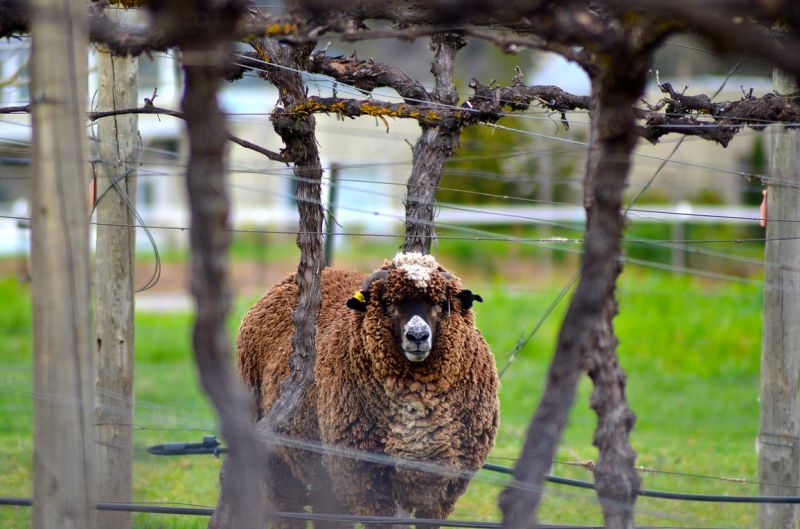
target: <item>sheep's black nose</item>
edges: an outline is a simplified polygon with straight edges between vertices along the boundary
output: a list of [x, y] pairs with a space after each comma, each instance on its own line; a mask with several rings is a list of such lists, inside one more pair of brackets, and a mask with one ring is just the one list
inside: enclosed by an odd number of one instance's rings
[[418, 342], [422, 342], [428, 340], [430, 335], [427, 329], [423, 327], [411, 327], [406, 333], [406, 338], [411, 341]]

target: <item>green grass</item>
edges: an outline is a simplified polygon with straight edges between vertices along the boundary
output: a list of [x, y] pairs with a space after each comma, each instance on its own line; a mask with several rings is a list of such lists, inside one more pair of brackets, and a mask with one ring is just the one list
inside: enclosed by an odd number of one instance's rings
[[[753, 448], [758, 426], [758, 372], [762, 292], [754, 286], [706, 281], [631, 269], [623, 274], [619, 293], [620, 313], [615, 322], [620, 341], [619, 357], [628, 375], [628, 397], [638, 419], [631, 439], [640, 465], [670, 472], [756, 479], [757, 460]], [[152, 444], [171, 441], [199, 441], [202, 434], [216, 432], [214, 416], [198, 385], [189, 345], [191, 317], [184, 314], [138, 314], [137, 319], [136, 399], [134, 483], [136, 500], [215, 505], [220, 461], [210, 456], [158, 458], [142, 450]], [[0, 280], [0, 357], [4, 358], [0, 379], [0, 496], [29, 496], [31, 492], [32, 403], [31, 392], [31, 331], [29, 290], [12, 280]], [[555, 343], [558, 324], [566, 306], [566, 299], [522, 352], [511, 370], [503, 377], [501, 391], [501, 426], [492, 461], [506, 465], [518, 456], [530, 417], [541, 393], [543, 380]], [[504, 282], [468, 284], [486, 300], [475, 307], [479, 324], [502, 367], [520, 336], [531, 328], [566, 280], [564, 274], [533, 279], [533, 289], [514, 289]], [[642, 498], [637, 502], [638, 524], [741, 527], [756, 525], [757, 507], [678, 502]], [[565, 463], [596, 459], [596, 450], [591, 444], [595, 418], [588, 406], [590, 383], [584, 379], [552, 472], [558, 475], [591, 480], [589, 471]], [[599, 523], [603, 520], [593, 492], [548, 485], [539, 519], [555, 523]], [[459, 503], [452, 518], [496, 520], [500, 475], [482, 472]], [[645, 473], [643, 483], [646, 488], [702, 493], [755, 494], [758, 486], [660, 473]], [[208, 520], [176, 516], [136, 515], [135, 527], [203, 528]], [[29, 527], [29, 509], [0, 507], [0, 527]], [[239, 300], [231, 317], [231, 337], [239, 321], [250, 300]]]

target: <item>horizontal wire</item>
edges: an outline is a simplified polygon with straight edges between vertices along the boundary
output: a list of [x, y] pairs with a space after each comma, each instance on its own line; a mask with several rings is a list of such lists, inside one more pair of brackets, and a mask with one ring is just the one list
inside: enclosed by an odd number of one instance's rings
[[[0, 387], [0, 392], [52, 403], [75, 408], [82, 408], [83, 404], [81, 400], [76, 398], [63, 397], [48, 393], [33, 391], [29, 388], [25, 390], [19, 390], [4, 388]], [[165, 414], [157, 411], [151, 414], [151, 419], [163, 419], [180, 426], [182, 430], [186, 430], [212, 432], [216, 431], [216, 426], [209, 424], [191, 424], [182, 422], [183, 416]], [[131, 408], [119, 406], [102, 406], [103, 410], [119, 417], [129, 417]], [[146, 408], [145, 404], [139, 401], [131, 401], [130, 405], [135, 406], [140, 405]]]
[[[678, 216], [686, 218], [710, 218], [724, 220], [738, 220], [758, 222], [762, 218], [753, 216], [742, 216], [653, 209], [637, 208], [631, 208], [627, 211], [638, 213], [646, 213], [662, 215]], [[437, 189], [466, 194], [472, 194], [506, 200], [562, 206], [583, 207], [582, 204], [526, 198], [507, 194], [503, 195], [481, 192], [477, 192], [465, 189], [442, 187], [437, 187]], [[468, 206], [434, 201], [435, 206], [444, 208], [504, 217], [528, 220], [538, 220], [535, 218], [517, 214], [512, 214], [495, 211], [489, 211]], [[227, 170], [233, 173], [242, 173], [272, 175], [295, 181], [308, 182], [316, 182], [316, 180], [297, 176], [289, 172], [275, 171], [233, 167], [228, 166]], [[407, 187], [406, 183], [339, 177], [337, 182], [364, 183], [373, 185], [381, 185], [401, 187]], [[347, 190], [365, 194], [370, 194], [398, 199], [403, 198], [397, 195], [375, 191], [370, 189], [342, 187]], [[263, 189], [249, 187], [247, 189], [294, 200], [295, 197]], [[165, 176], [179, 178], [183, 176], [166, 172], [149, 171], [145, 175], [152, 176]], [[767, 217], [767, 222], [780, 222], [799, 223], [799, 219], [787, 219]], [[729, 242], [740, 242], [741, 239], [730, 239]], [[330, 176], [323, 176], [321, 180], [330, 180]], [[574, 229], [574, 226], [563, 225], [567, 229]], [[103, 162], [103, 159], [94, 159], [93, 162]], [[230, 184], [235, 187], [245, 188], [237, 184]], [[558, 179], [555, 183], [563, 181]], [[156, 161], [153, 165], [159, 165]], [[324, 205], [319, 201], [315, 202]]]
[[[796, 486], [755, 481], [738, 478], [692, 474], [683, 472], [669, 471], [648, 467], [637, 467], [638, 471], [645, 473], [656, 473], [703, 479], [727, 481], [744, 484], [767, 485], [778, 486], [790, 488], [800, 488]], [[114, 424], [129, 426], [138, 431], [199, 431], [218, 434], [216, 426], [210, 424], [187, 426], [148, 426], [135, 423], [125, 424], [115, 422]], [[168, 406], [154, 403], [137, 398], [133, 399], [120, 397], [113, 395], [118, 400], [123, 401], [139, 410], [143, 408], [158, 410], [167, 410], [174, 411], [174, 405]], [[19, 391], [15, 393], [28, 397], [36, 398], [69, 405], [75, 405], [74, 399], [60, 398], [47, 394]], [[579, 467], [591, 471], [590, 462], [570, 462], [557, 460], [553, 463]], [[161, 415], [165, 418], [173, 420], [185, 420], [187, 416], [166, 415], [162, 411]], [[113, 408], [109, 411], [119, 411], [127, 415], [131, 408]], [[490, 459], [502, 459], [514, 462], [519, 458], [504, 458], [490, 455]], [[16, 380], [30, 383], [32, 379], [18, 379]], [[3, 376], [0, 380], [0, 385], [5, 377], [6, 383], [11, 378]], [[148, 451], [144, 448], [132, 447], [140, 451]], [[120, 446], [120, 448], [131, 448], [131, 446]], [[187, 417], [196, 421], [196, 417]], [[107, 397], [107, 391], [102, 393]]]
[[[421, 461], [398, 458], [386, 455], [367, 452], [355, 449], [325, 445], [319, 442], [306, 439], [300, 439], [270, 432], [260, 432], [259, 437], [266, 442], [272, 444], [341, 457], [352, 458], [362, 461], [393, 466], [398, 465], [405, 469], [409, 469], [466, 479], [476, 478], [476, 473], [472, 471], [467, 471], [450, 466]], [[640, 496], [673, 499], [690, 499], [696, 501], [747, 502], [790, 502], [792, 499], [782, 498], [778, 500], [761, 498], [755, 499], [751, 497], [726, 497], [721, 498], [711, 495], [690, 495], [659, 491], [645, 491], [640, 491]], [[509, 486], [526, 490], [541, 490], [537, 487], [533, 487], [529, 484], [517, 482], [507, 483], [482, 477], [480, 481], [488, 481], [497, 485]], [[553, 477], [550, 481], [557, 483], [572, 485], [585, 488], [593, 488], [591, 483], [565, 478]], [[507, 468], [500, 471], [509, 474], [511, 469]], [[648, 513], [654, 516], [665, 516], [661, 514]], [[72, 403], [72, 399], [60, 399]], [[636, 511], [642, 513], [641, 508]], [[547, 491], [549, 496], [552, 491]]]
[[[670, 163], [677, 164], [698, 169], [723, 172], [740, 176], [757, 179], [767, 182], [791, 184], [791, 182], [779, 180], [765, 175], [752, 174], [747, 172], [728, 169], [681, 161], [670, 160]], [[486, 126], [537, 137], [565, 142], [582, 147], [587, 147], [588, 143], [534, 132], [493, 124], [485, 124]], [[634, 153], [634, 155], [661, 161], [666, 159], [657, 156], [640, 153]]]
[[[637, 497], [646, 497], [675, 500], [722, 503], [749, 503], [800, 504], [800, 496], [754, 496], [683, 493], [645, 489], [641, 489], [637, 491]], [[217, 446], [219, 445], [200, 448], [201, 452], [177, 453], [172, 451], [172, 446], [156, 445], [148, 449], [159, 449], [159, 451], [150, 453], [161, 456], [226, 454], [230, 452], [227, 448]], [[587, 481], [548, 475], [545, 481], [569, 486], [587, 489], [596, 490], [595, 484]], [[514, 469], [509, 467], [490, 463], [485, 463], [481, 469], [508, 475], [514, 475]], [[396, 461], [389, 457], [393, 461], [381, 463], [394, 468], [406, 469], [407, 461]], [[335, 451], [341, 447], [321, 444], [321, 448], [327, 455], [329, 449]], [[185, 447], [188, 443], [178, 443], [178, 449]], [[280, 446], [286, 446], [285, 441]], [[636, 471], [642, 471], [638, 467]], [[163, 452], [164, 448], [168, 452]], [[168, 443], [172, 445], [176, 443]]]
[[[439, 223], [440, 228], [467, 232], [475, 234], [462, 236], [446, 235], [433, 235], [429, 237], [444, 240], [488, 241], [529, 244], [538, 244], [548, 247], [579, 254], [583, 251], [563, 244], [573, 245], [582, 243], [583, 239], [578, 238], [552, 237], [529, 238], [512, 236], [497, 236], [493, 233], [477, 229], [446, 225]], [[729, 275], [704, 271], [699, 269], [669, 265], [647, 260], [622, 257], [620, 262], [723, 280], [749, 284], [762, 285], [768, 289], [775, 289], [758, 281]], [[691, 241], [686, 242], [705, 243], [709, 242], [724, 243], [758, 243], [766, 241], [791, 240], [798, 240], [800, 236], [795, 237], [781, 237], [742, 239], [715, 239]], [[299, 231], [291, 230], [228, 228], [230, 233], [241, 233], [283, 235], [298, 235]], [[406, 236], [399, 234], [346, 232], [336, 234], [343, 236], [401, 239]], [[154, 229], [180, 231], [190, 231], [190, 227], [178, 226], [156, 225], [148, 224], [147, 228]], [[133, 228], [144, 228], [137, 224], [90, 222], [94, 225], [106, 225]], [[0, 219], [8, 219], [30, 221], [29, 217], [9, 215], [0, 215]], [[373, 215], [382, 215], [378, 212], [368, 212]], [[779, 291], [788, 291], [784, 287]], [[775, 266], [783, 266], [776, 262]], [[672, 242], [665, 239], [664, 243]]]
[[[504, 157], [516, 157], [536, 154], [555, 153], [563, 155], [567, 154], [559, 148], [554, 149], [507, 151], [479, 156], [453, 156], [447, 163], [454, 163], [462, 161], [493, 159]], [[548, 174], [535, 177], [521, 178], [514, 176], [504, 177], [500, 174], [477, 171], [471, 171], [460, 169], [449, 168], [445, 169], [445, 175], [486, 177], [497, 180], [506, 180], [510, 183], [537, 181], [548, 178]], [[411, 165], [411, 160], [406, 161], [339, 164], [339, 169], [354, 169], [372, 167], [389, 167], [401, 165]], [[229, 166], [229, 171], [238, 172], [264, 174], [291, 173], [292, 169], [277, 166], [273, 169], [249, 169]], [[499, 195], [487, 193], [471, 192], [476, 194], [506, 199], [526, 200], [536, 202], [536, 200], [506, 195]], [[552, 177], [553, 183], [577, 183], [582, 182], [582, 178], [558, 178]], [[170, 165], [176, 167], [186, 167], [186, 160], [179, 163]], [[165, 165], [157, 161], [143, 162], [147, 165]], [[405, 183], [393, 182], [381, 182], [387, 185], [406, 185]], [[331, 166], [322, 166], [325, 171], [329, 170]], [[470, 190], [456, 190], [465, 193], [470, 193]], [[439, 187], [442, 189], [454, 190], [455, 189]], [[550, 202], [557, 205], [559, 202]], [[323, 180], [329, 178], [323, 176]]]
[[[476, 235], [472, 236], [441, 236], [437, 235], [427, 236], [423, 235], [419, 237], [427, 237], [445, 240], [494, 241], [507, 242], [530, 243], [540, 242], [545, 243], [580, 243], [583, 239], [571, 239], [559, 237], [525, 238], [510, 236], [505, 237], [483, 236]], [[270, 235], [303, 235], [316, 234], [316, 232], [302, 232], [295, 230], [248, 229], [242, 228], [226, 228], [226, 231], [233, 233], [244, 233]], [[90, 225], [97, 225], [134, 228], [145, 228], [175, 231], [191, 231], [191, 227], [183, 226], [155, 225], [151, 224], [145, 225], [121, 223], [98, 222], [94, 221]], [[401, 239], [406, 236], [401, 234], [348, 232], [337, 232], [336, 235], [358, 237], [367, 237]], [[27, 221], [31, 221], [30, 217], [10, 215], [0, 215], [0, 219], [7, 219]], [[483, 230], [468, 229], [457, 226], [450, 226], [439, 224], [440, 227], [481, 233]], [[374, 216], [380, 216], [380, 212], [366, 212]], [[425, 224], [424, 220], [419, 222]]]
[[[568, 185], [577, 187], [581, 181], [579, 178], [562, 178], [544, 175], [533, 177], [514, 179], [507, 179], [497, 174], [475, 171], [445, 169], [442, 177], [455, 176], [474, 176], [480, 178], [493, 179], [512, 185], [519, 183], [542, 182], [550, 182], [555, 185]], [[563, 206], [584, 207], [580, 203], [535, 199], [506, 193], [502, 194], [476, 191], [468, 189], [450, 187], [439, 185], [438, 190], [509, 201]], [[275, 176], [296, 181], [313, 182], [317, 180], [296, 176], [289, 170], [278, 167], [270, 169], [261, 169], [236, 166], [228, 166], [226, 170], [234, 174], [255, 174]], [[695, 213], [691, 211], [675, 211], [634, 208], [630, 211], [638, 212], [689, 217], [717, 218], [721, 219], [759, 221], [761, 217]], [[408, 183], [402, 182], [361, 179], [357, 178], [339, 177], [336, 181], [400, 187], [406, 188]], [[145, 177], [161, 177], [182, 178], [183, 174], [153, 169], [140, 169], [139, 174]], [[360, 163], [337, 166], [342, 170], [403, 165], [403, 163], [378, 163], [371, 164]], [[143, 162], [143, 166], [186, 168], [186, 163], [166, 163], [158, 161]], [[797, 220], [792, 220], [768, 217], [766, 220], [774, 222], [800, 222]], [[329, 173], [332, 166], [320, 166], [324, 172]], [[322, 175], [322, 181], [329, 181], [331, 176]], [[760, 185], [752, 189], [761, 189]], [[93, 159], [95, 163], [100, 159]], [[527, 154], [523, 152], [517, 155]], [[369, 190], [359, 190], [365, 192]]]
[[[644, 474], [659, 474], [689, 478], [703, 480], [708, 480], [721, 481], [746, 485], [771, 486], [791, 489], [800, 490], [800, 485], [793, 485], [750, 480], [744, 478], [708, 475], [675, 471], [670, 471], [649, 467], [638, 466], [637, 471]], [[593, 462], [579, 462], [553, 461], [556, 464], [583, 468], [590, 472]], [[506, 459], [516, 461], [515, 457]]]
[[[311, 521], [321, 521], [351, 524], [359, 523], [373, 525], [406, 525], [461, 528], [470, 529], [502, 529], [502, 523], [495, 522], [464, 520], [370, 516], [277, 511], [270, 515], [280, 519], [291, 519]], [[215, 509], [209, 506], [203, 507], [184, 507], [162, 506], [155, 502], [99, 502], [95, 505], [97, 510], [107, 511], [204, 516], [212, 516]], [[552, 524], [540, 523], [536, 526], [542, 529], [603, 529], [599, 525]], [[33, 498], [15, 497], [0, 497], [0, 505], [24, 507], [31, 507], [33, 503]], [[643, 529], [730, 529], [718, 527], [694, 527], [685, 526], [639, 526]], [[163, 502], [172, 505], [187, 505], [181, 503]]]
[[[753, 264], [771, 266], [769, 262], [688, 246], [702, 243], [721, 242], [733, 242], [737, 243], [754, 242], [761, 242], [761, 239], [724, 239], [658, 240], [635, 238], [627, 238], [623, 241], [629, 244], [645, 244], [685, 250], [695, 254], [707, 255], [723, 259], [728, 259]], [[526, 220], [570, 230], [579, 230], [575, 226], [551, 221], [546, 221], [532, 216], [483, 210], [434, 201], [434, 205], [439, 208], [476, 213], [484, 215], [497, 216], [517, 220]], [[231, 188], [251, 191], [284, 198], [294, 198], [287, 195], [252, 187], [230, 184]], [[401, 198], [396, 195], [369, 190], [342, 186], [342, 189], [378, 196], [382, 196], [397, 199]], [[374, 215], [377, 213], [353, 208], [341, 207], [346, 210]], [[290, 175], [286, 177], [296, 180], [313, 181]], [[399, 216], [381, 215], [401, 221], [405, 220]], [[325, 206], [320, 200], [310, 200], [315, 204]], [[737, 217], [717, 215], [716, 218], [735, 218]], [[775, 263], [775, 266], [785, 268], [784, 263]], [[630, 210], [634, 211], [643, 211], [658, 212], [658, 210]], [[744, 218], [748, 220], [758, 220], [754, 218]], [[552, 242], [564, 242], [559, 239]], [[346, 178], [338, 181], [348, 181]], [[363, 182], [370, 182], [365, 180], [359, 180]], [[680, 215], [680, 211], [674, 213]]]
[[[583, 498], [573, 494], [556, 491], [546, 491], [542, 488], [526, 484], [510, 483], [504, 480], [489, 477], [476, 471], [467, 470], [454, 466], [392, 456], [350, 448], [325, 445], [318, 441], [307, 440], [279, 434], [262, 432], [256, 435], [264, 442], [270, 445], [283, 447], [294, 448], [319, 454], [332, 455], [369, 463], [392, 465], [400, 465], [405, 469], [418, 471], [453, 478], [482, 481], [498, 486], [507, 486], [529, 490], [537, 490], [550, 495], [570, 497], [574, 499]], [[83, 408], [82, 402], [78, 399], [48, 396], [32, 391], [33, 398], [46, 400], [72, 407]], [[117, 444], [109, 444], [111, 446], [142, 451], [139, 447]], [[589, 501], [595, 503], [597, 499], [593, 498]], [[103, 444], [96, 441], [95, 444]]]
[[[541, 222], [566, 229], [575, 229], [574, 226], [545, 221], [528, 216], [496, 212], [490, 212], [448, 204], [436, 203], [437, 206], [444, 208], [484, 214], [503, 216], [510, 218]], [[629, 239], [625, 242], [641, 244], [667, 245], [671, 248], [679, 248], [675, 243], [696, 244], [704, 242], [759, 242], [764, 239], [738, 239], [732, 240], [728, 239], [710, 240], [688, 240], [684, 241], [674, 240], [658, 241], [643, 239]], [[690, 248], [690, 252], [695, 253], [709, 255], [720, 258], [731, 259], [754, 264], [759, 264], [754, 260], [702, 249]], [[526, 242], [567, 242], [562, 239], [543, 238], [534, 240], [529, 240]], [[253, 188], [237, 186], [244, 189], [280, 196], [279, 194]], [[377, 213], [351, 208], [353, 211], [371, 214]], [[357, 192], [370, 193], [376, 192], [359, 189], [350, 189]], [[404, 220], [397, 216], [388, 216], [397, 220]], [[382, 195], [398, 198], [389, 194]], [[318, 201], [314, 203], [325, 205]], [[654, 212], [658, 210], [647, 210]], [[471, 240], [476, 239], [472, 236]]]
[[[364, 92], [351, 85], [330, 78], [321, 74], [317, 74], [287, 67], [240, 54], [236, 54], [240, 57], [246, 58], [250, 61], [259, 62], [265, 65], [281, 68], [296, 72], [308, 77], [317, 76], [316, 82], [336, 83], [336, 91], [362, 96]], [[717, 118], [731, 120], [744, 120], [769, 124], [781, 123], [785, 125], [800, 125], [800, 123], [790, 123], [766, 119], [729, 116], [717, 116], [711, 115], [707, 118]], [[464, 111], [473, 111], [469, 108], [428, 101], [385, 94], [386, 97], [396, 98], [448, 108]], [[552, 118], [531, 116], [524, 113], [514, 113], [498, 112], [500, 116], [524, 119], [534, 119], [546, 121], [558, 122]], [[676, 127], [688, 128], [695, 127], [708, 129], [714, 122], [709, 120], [709, 124], [685, 125], [675, 124]], [[679, 117], [687, 115], [682, 113], [658, 112], [650, 111], [653, 113], [670, 117]], [[170, 53], [159, 54], [163, 57], [177, 61], [181, 60]], [[266, 113], [238, 113], [238, 115], [269, 115]], [[590, 122], [576, 121], [572, 119], [570, 123], [587, 124]], [[580, 108], [570, 113], [589, 112]], [[472, 95], [460, 91], [459, 95], [468, 97]], [[658, 126], [664, 128], [670, 128], [670, 124]], [[720, 127], [729, 127], [732, 125], [720, 125]], [[253, 67], [250, 65], [243, 65], [239, 66]], [[548, 113], [555, 114], [554, 110]], [[235, 112], [229, 115], [237, 115]], [[502, 100], [502, 102], [511, 102]]]
[[[486, 172], [445, 169], [444, 175], [483, 177], [506, 181], [512, 185], [522, 182], [531, 182], [550, 181], [556, 185], [567, 183], [577, 185], [581, 179], [555, 178], [544, 175], [535, 177], [507, 179], [501, 176]], [[505, 194], [498, 194], [444, 186], [437, 186], [438, 190], [510, 201], [555, 205], [580, 206], [582, 204], [554, 201], [549, 201]], [[631, 211], [636, 212], [693, 217], [716, 218], [723, 219], [757, 221], [761, 218], [726, 215], [705, 214], [690, 212], [633, 208]], [[227, 170], [233, 173], [273, 175], [300, 181], [304, 180], [279, 166], [272, 169], [262, 169], [228, 166]], [[407, 183], [369, 180], [353, 178], [340, 178], [339, 182], [352, 182], [405, 187]], [[373, 167], [387, 167], [404, 163], [384, 163], [378, 162], [373, 164], [356, 163], [340, 166], [341, 169], [355, 169]], [[140, 168], [139, 175], [146, 177], [183, 177], [179, 174]], [[170, 163], [166, 161], [145, 161], [142, 166], [148, 166], [186, 168], [186, 163]], [[0, 180], [30, 180], [30, 175], [17, 177], [9, 176], [0, 176]], [[771, 222], [800, 222], [794, 219], [766, 218]], [[331, 166], [324, 166], [322, 170], [329, 172]], [[528, 153], [524, 151], [514, 154], [517, 156], [524, 155]], [[329, 180], [330, 176], [323, 176], [322, 180]], [[93, 159], [92, 162], [101, 162], [101, 159]], [[486, 158], [494, 158], [494, 155], [487, 155]]]
[[[751, 179], [756, 179], [774, 185], [779, 185], [792, 188], [800, 188], [800, 184], [792, 181], [764, 175], [731, 169], [712, 166], [697, 163], [671, 159], [643, 153], [633, 152], [631, 156], [662, 162], [666, 161], [668, 163], [692, 168], [724, 173]], [[590, 143], [582, 141], [555, 137], [540, 133], [505, 126], [493, 123], [480, 123], [486, 126], [492, 128], [545, 139], [552, 139], [566, 143], [588, 147]]]
[[[432, 235], [428, 237], [444, 240], [460, 240], [493, 241], [526, 243], [533, 242], [564, 243], [583, 243], [583, 238], [549, 237], [535, 237], [499, 236], [493, 232], [460, 226], [433, 222], [419, 219], [414, 221], [423, 224], [433, 224], [444, 229], [472, 233], [476, 235], [455, 236], [451, 235]], [[623, 242], [641, 244], [678, 244], [713, 243], [731, 243], [738, 244], [798, 240], [800, 236], [786, 236], [782, 237], [723, 238], [707, 239], [623, 239]], [[186, 226], [174, 226], [166, 225], [115, 223], [91, 221], [92, 225], [110, 226], [134, 228], [144, 228], [179, 231], [189, 231], [192, 227]], [[291, 235], [305, 234], [296, 230], [225, 228], [228, 232], [241, 233]], [[403, 234], [391, 233], [337, 232], [336, 235], [359, 237], [398, 238], [405, 238]], [[377, 216], [404, 222], [404, 218], [400, 215], [387, 215], [378, 211], [364, 210], [353, 208], [343, 208], [354, 212], [365, 213], [373, 217]], [[18, 215], [0, 215], [0, 219], [4, 219], [31, 222], [31, 217]], [[536, 220], [535, 218], [516, 215], [508, 215], [498, 212], [497, 215], [512, 218], [525, 218]], [[565, 224], [556, 227], [576, 231], [581, 231], [577, 227]], [[305, 201], [319, 205], [319, 201], [307, 198]], [[235, 186], [248, 190], [254, 189], [247, 186]], [[282, 194], [264, 191], [268, 194], [274, 194], [279, 196]]]
[[[501, 200], [562, 206], [583, 207], [580, 203], [536, 199], [514, 195], [483, 192], [460, 188], [437, 186], [437, 190], [501, 199]], [[762, 217], [699, 213], [688, 211], [676, 211], [645, 208], [629, 208], [629, 212], [677, 216], [689, 218], [714, 218], [724, 220], [741, 220], [759, 222]], [[521, 181], [528, 182], [549, 181], [556, 185], [566, 182], [578, 183], [583, 180], [577, 178], [573, 179], [555, 178], [544, 175], [523, 180], [516, 177], [505, 177], [491, 173], [462, 170], [445, 169], [444, 175], [473, 176], [486, 176], [491, 178], [507, 180], [510, 185]], [[257, 174], [277, 176], [295, 181], [308, 182], [316, 182], [316, 180], [297, 176], [293, 174], [291, 169], [278, 168], [272, 169], [261, 169], [229, 166], [225, 169], [232, 173]], [[365, 183], [372, 185], [381, 185], [401, 187], [407, 187], [406, 183], [398, 182], [338, 177], [337, 182]], [[391, 164], [374, 163], [368, 164], [336, 165], [340, 169], [346, 169], [387, 166]], [[159, 176], [179, 178], [183, 175], [173, 173], [145, 170], [145, 176]], [[786, 219], [771, 217], [766, 217], [767, 222], [782, 222], [799, 223], [799, 219]], [[143, 163], [144, 165], [162, 166], [166, 164], [156, 161]], [[352, 190], [364, 193], [371, 193], [370, 189], [350, 188]], [[169, 164], [170, 167], [185, 168], [187, 164]], [[523, 152], [513, 154], [517, 156], [524, 154], [537, 154], [540, 152]], [[332, 166], [323, 166], [323, 171], [330, 172]], [[330, 176], [322, 175], [322, 181], [330, 180]], [[102, 159], [93, 159], [94, 162], [102, 162]], [[495, 158], [493, 154], [486, 158]]]
[[[309, 84], [330, 83], [331, 87], [324, 87], [340, 92], [361, 97], [365, 95], [364, 91], [359, 89], [353, 85], [333, 79], [326, 75], [309, 72], [266, 61], [253, 57], [241, 54], [233, 54], [251, 63], [253, 62], [297, 73], [304, 77]], [[462, 111], [468, 113], [479, 113], [479, 110], [461, 106], [403, 96], [384, 93], [380, 96], [395, 99], [400, 99], [411, 102], [423, 104], [439, 108]], [[557, 120], [547, 117], [540, 117], [522, 113], [518, 114], [499, 111], [494, 113], [500, 116], [539, 121], [558, 122]], [[254, 68], [251, 64], [245, 64], [234, 62], [237, 66], [268, 72], [267, 68]], [[569, 122], [574, 123], [588, 125], [590, 122], [574, 121]], [[509, 103], [513, 102], [500, 99], [500, 101]]]

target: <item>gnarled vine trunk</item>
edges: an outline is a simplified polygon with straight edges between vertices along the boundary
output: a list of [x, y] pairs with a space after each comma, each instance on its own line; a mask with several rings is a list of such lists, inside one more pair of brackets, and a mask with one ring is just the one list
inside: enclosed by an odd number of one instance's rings
[[591, 147], [584, 186], [587, 224], [580, 278], [560, 331], [555, 354], [548, 372], [545, 391], [529, 428], [521, 457], [514, 470], [514, 481], [502, 492], [500, 500], [504, 527], [511, 529], [530, 529], [535, 527], [546, 475], [553, 461], [574, 400], [578, 381], [584, 368], [588, 370], [596, 386], [591, 402], [600, 419], [594, 442], [601, 452], [595, 473], [598, 495], [602, 505], [607, 528], [627, 529], [633, 527], [633, 507], [639, 483], [633, 463], [635, 457], [628, 444], [628, 434], [634, 421], [624, 399], [624, 378], [616, 363], [612, 322], [617, 307], [614, 295], [617, 277], [621, 269], [621, 241], [624, 226], [621, 205], [630, 165], [630, 155], [637, 139], [632, 108], [643, 90], [646, 68], [622, 61], [631, 68], [624, 72], [608, 69], [593, 79]]
[[[442, 175], [445, 161], [453, 154], [458, 144], [461, 130], [460, 126], [448, 123], [435, 126], [422, 125], [422, 132], [413, 149], [413, 162], [412, 171], [408, 181], [405, 209], [405, 240], [403, 246], [403, 252], [417, 252], [428, 254], [435, 235], [434, 222], [434, 209], [435, 193]], [[435, 34], [432, 39], [432, 48], [436, 51], [431, 70], [435, 77], [436, 87], [431, 96], [433, 100], [444, 105], [454, 106], [458, 100], [453, 77], [456, 55], [459, 49], [465, 45], [465, 41], [459, 34]]]

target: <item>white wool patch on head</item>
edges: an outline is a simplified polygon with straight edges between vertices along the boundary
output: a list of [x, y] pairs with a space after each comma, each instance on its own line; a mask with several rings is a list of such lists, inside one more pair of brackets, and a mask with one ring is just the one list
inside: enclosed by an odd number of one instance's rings
[[414, 282], [418, 288], [426, 288], [431, 277], [431, 273], [437, 270], [439, 266], [434, 257], [430, 255], [426, 255], [416, 252], [410, 252], [406, 253], [400, 252], [395, 255], [392, 262], [395, 267], [405, 272], [407, 277]]

